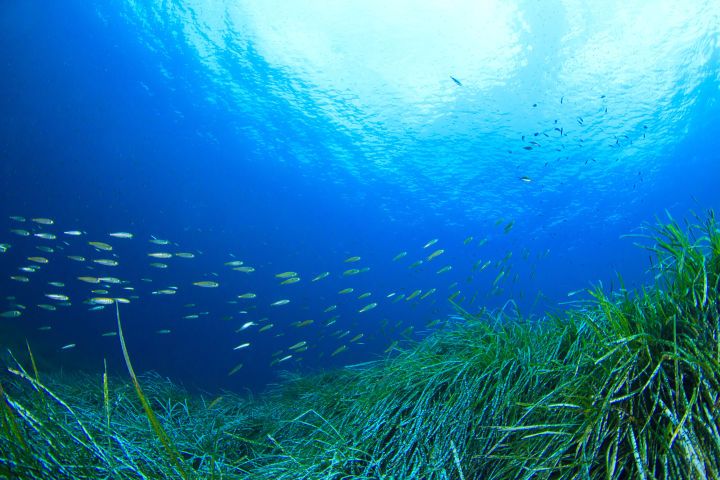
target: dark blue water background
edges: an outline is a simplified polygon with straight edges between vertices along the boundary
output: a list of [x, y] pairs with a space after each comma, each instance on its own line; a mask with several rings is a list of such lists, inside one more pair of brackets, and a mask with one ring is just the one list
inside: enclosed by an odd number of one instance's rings
[[[108, 296], [138, 297], [120, 306], [128, 345], [137, 370], [151, 369], [201, 389], [257, 387], [276, 380], [280, 370], [311, 370], [371, 360], [394, 341], [424, 336], [427, 323], [454, 313], [447, 299], [456, 289], [469, 312], [500, 308], [512, 299], [523, 314], [540, 318], [549, 309], [568, 308], [568, 293], [597, 283], [617, 288], [620, 273], [629, 289], [651, 280], [649, 255], [622, 234], [642, 233], [642, 226], [669, 212], [678, 219], [718, 206], [720, 61], [718, 39], [720, 8], [712, 2], [612, 2], [598, 7], [573, 5], [548, 9], [533, 1], [471, 3], [419, 9], [406, 2], [389, 9], [376, 2], [341, 2], [333, 7], [304, 2], [262, 2], [250, 6], [227, 2], [5, 2], [0, 9], [0, 134], [1, 242], [10, 245], [0, 257], [3, 311], [21, 310], [19, 318], [0, 318], [3, 341], [18, 353], [26, 337], [46, 368], [100, 370], [105, 357], [112, 371], [124, 372], [118, 339], [100, 335], [116, 329], [113, 307], [91, 312], [84, 302], [98, 286], [79, 282], [77, 276], [114, 276], [127, 283], [110, 286]], [[195, 259], [171, 258], [163, 270], [150, 267], [152, 251], [193, 252]], [[37, 308], [52, 291], [69, 295], [72, 305], [51, 312]], [[279, 364], [269, 365], [302, 339], [310, 348]], [[18, 271], [37, 254], [50, 260], [33, 274]], [[410, 302], [385, 295], [437, 290], [425, 299]], [[276, 273], [298, 271], [301, 282], [280, 286]], [[240, 259], [257, 270], [251, 273], [233, 271], [223, 263]], [[120, 265], [105, 268], [89, 260], [113, 255]], [[96, 252], [87, 241], [111, 242], [113, 252]], [[175, 296], [151, 294], [167, 286], [178, 287]], [[133, 232], [134, 239], [113, 239], [108, 232]], [[217, 280], [218, 288], [199, 288], [194, 281]], [[342, 277], [344, 269], [370, 267], [370, 271]], [[149, 244], [152, 235], [173, 242], [167, 246]], [[34, 224], [34, 217], [52, 217], [54, 225]], [[58, 235], [53, 241], [31, 235], [40, 231]], [[86, 233], [78, 238], [61, 233], [76, 228]], [[244, 292], [256, 292], [256, 300], [237, 299]], [[84, 264], [67, 259], [67, 255], [85, 255]], [[226, 373], [239, 362], [245, 365], [231, 377]], [[11, 233], [17, 228], [31, 231], [27, 238]], [[309, 281], [324, 270], [332, 274], [316, 282]], [[273, 308], [269, 303], [285, 298], [291, 303]], [[53, 246], [54, 253], [39, 252], [37, 245]], [[357, 312], [369, 302], [379, 303], [373, 310]], [[334, 325], [322, 326], [335, 313], [340, 315]], [[295, 328], [291, 323], [310, 319], [312, 324]], [[248, 320], [259, 324], [235, 333]], [[474, 264], [492, 262], [482, 273]], [[9, 277], [26, 274], [27, 284]], [[427, 261], [436, 248], [445, 253]], [[503, 267], [508, 273], [493, 286]], [[266, 322], [276, 327], [258, 333]], [[331, 356], [343, 344], [350, 349]], [[353, 294], [336, 293], [349, 286]]]

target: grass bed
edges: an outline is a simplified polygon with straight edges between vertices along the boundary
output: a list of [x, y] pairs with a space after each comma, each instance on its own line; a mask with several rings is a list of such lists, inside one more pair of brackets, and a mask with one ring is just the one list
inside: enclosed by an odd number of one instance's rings
[[153, 373], [136, 377], [126, 356], [132, 381], [77, 373], [61, 377], [36, 372], [33, 362], [12, 360], [0, 377], [0, 477], [31, 479], [153, 479], [157, 478], [350, 479], [514, 479], [518, 478], [597, 479], [718, 479], [720, 452], [720, 350], [719, 333], [720, 231], [712, 212], [683, 230], [672, 219], [653, 228], [647, 238], [655, 267], [655, 282], [639, 291], [605, 294], [600, 285], [590, 291], [591, 299], [575, 308], [532, 321], [518, 317], [511, 304], [499, 312], [476, 314], [458, 310], [465, 318], [383, 360], [306, 377], [287, 373], [283, 382], [257, 400], [228, 393], [214, 400], [191, 394]]

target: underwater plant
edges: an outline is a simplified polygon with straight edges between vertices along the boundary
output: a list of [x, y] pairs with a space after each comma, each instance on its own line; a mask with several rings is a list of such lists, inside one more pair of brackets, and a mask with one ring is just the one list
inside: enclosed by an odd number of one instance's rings
[[712, 212], [683, 228], [670, 218], [639, 238], [653, 257], [654, 282], [632, 293], [624, 288], [608, 293], [601, 284], [589, 290], [589, 299], [568, 310], [551, 313], [540, 319], [522, 318], [511, 302], [497, 312], [472, 313], [457, 307], [461, 319], [419, 341], [398, 347], [386, 358], [310, 375], [286, 372], [282, 382], [256, 399], [226, 392], [209, 402], [204, 395], [191, 394], [155, 374], [134, 375], [116, 306], [120, 343], [132, 383], [103, 374], [102, 381], [80, 372], [62, 376], [38, 371], [28, 344], [31, 375], [11, 352], [11, 363], [0, 376], [0, 477], [38, 479], [83, 478], [139, 479], [143, 478], [470, 479], [591, 478], [690, 479], [719, 478], [720, 438], [718, 411], [720, 401], [720, 229]]

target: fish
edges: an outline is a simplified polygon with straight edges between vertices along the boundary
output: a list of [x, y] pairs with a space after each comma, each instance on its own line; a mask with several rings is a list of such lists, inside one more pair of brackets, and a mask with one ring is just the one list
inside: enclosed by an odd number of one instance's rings
[[74, 255], [69, 255], [66, 257], [72, 260], [80, 262], [84, 262], [86, 260], [85, 257]]
[[13, 216], [9, 216], [9, 218], [15, 221], [21, 222], [25, 222], [27, 220], [23, 217], [21, 216], [17, 216], [11, 215]]
[[437, 250], [428, 256], [427, 259], [428, 261], [442, 254], [445, 251], [442, 249], [438, 249], [440, 250]]
[[250, 266], [239, 266], [241, 267], [236, 267], [232, 269], [234, 270], [246, 273], [250, 273], [255, 271], [255, 268]]
[[245, 323], [234, 332], [237, 333], [246, 329], [257, 324], [253, 323], [255, 322], [250, 321]]
[[449, 271], [452, 269], [452, 266], [448, 265], [449, 266], [446, 266], [437, 271], [436, 273], [439, 274]]
[[[240, 364], [236, 365], [233, 369], [232, 368], [228, 374], [229, 377], [238, 371], [243, 367], [243, 363], [238, 363]], [[211, 404], [208, 408], [209, 408], [213, 405]]]
[[48, 259], [43, 257], [27, 257], [28, 260], [33, 262], [38, 263], [44, 264], [48, 263]]
[[48, 325], [44, 326], [41, 326], [37, 328], [37, 330], [42, 331], [46, 331], [51, 330], [52, 327]]
[[109, 305], [114, 303], [114, 299], [106, 297], [94, 297], [89, 300], [91, 304], [100, 305]]
[[128, 232], [114, 232], [107, 234], [110, 236], [117, 238], [125, 239], [129, 239], [133, 238], [133, 234]]
[[113, 249], [113, 247], [107, 243], [94, 241], [89, 241], [88, 244], [99, 250], [105, 251], [109, 251]]
[[398, 344], [400, 342], [396, 341], [393, 341], [384, 352], [385, 353], [387, 353], [394, 349]]
[[104, 283], [116, 284], [120, 284], [121, 282], [118, 278], [112, 277], [100, 277], [99, 276], [98, 281]]
[[346, 288], [339, 291], [338, 294], [345, 294], [353, 292], [354, 289], [352, 288]]
[[155, 334], [167, 334], [171, 333], [171, 330], [169, 329], [159, 329], [161, 330], [156, 330]]
[[332, 305], [328, 307], [324, 310], [324, 314], [325, 313], [329, 312], [337, 308], [337, 305]]
[[211, 288], [218, 287], [220, 283], [213, 281], [197, 281], [199, 282], [194, 282], [193, 285], [206, 288]]
[[392, 260], [392, 261], [396, 261], [405, 256], [406, 256], [407, 252], [403, 251], [395, 256]]
[[482, 271], [488, 267], [491, 263], [490, 259], [481, 266], [479, 271]]
[[56, 239], [56, 235], [50, 233], [42, 232], [38, 232], [40, 233], [35, 233], [34, 236], [38, 237], [38, 238], [50, 240]]
[[459, 86], [463, 86], [463, 84], [458, 80], [452, 76], [449, 77], [453, 80], [453, 82]]
[[183, 319], [195, 319], [199, 318], [199, 315], [197, 314], [191, 314], [183, 316]]
[[344, 271], [342, 275], [346, 276], [349, 275], [353, 275], [359, 273], [360, 271], [359, 269], [353, 268], [355, 269], [351, 269]]
[[236, 297], [243, 299], [249, 299], [256, 298], [256, 294], [254, 293], [246, 293], [239, 295]]
[[226, 266], [230, 266], [234, 267], [236, 266], [240, 266], [244, 264], [244, 262], [239, 260], [233, 260], [235, 261], [230, 261], [225, 263], [224, 265]]
[[421, 265], [423, 262], [422, 260], [418, 260], [410, 265], [409, 268], [413, 268]]
[[10, 279], [20, 282], [26, 283], [29, 282], [29, 278], [24, 276], [10, 276]]
[[78, 230], [71, 230], [70, 231], [66, 231], [62, 232], [66, 235], [73, 236], [79, 236], [83, 234], [83, 232]]
[[301, 327], [314, 323], [314, 320], [310, 319], [309, 319], [295, 324], [296, 327]]
[[52, 219], [46, 218], [33, 218], [30, 220], [36, 223], [46, 225], [50, 225], [54, 224], [54, 221]]
[[349, 343], [352, 343], [362, 338], [364, 335], [365, 334], [361, 333], [349, 340]]
[[75, 344], [68, 344], [66, 345], [61, 347], [60, 350], [65, 350], [74, 348], [77, 345]]
[[155, 258], [165, 259], [173, 257], [172, 256], [172, 254], [167, 252], [153, 252], [146, 254], [149, 256]]
[[102, 289], [95, 289], [90, 292], [92, 293], [101, 295], [105, 295], [109, 293], [108, 290]]
[[358, 311], [358, 313], [361, 313], [367, 311], [376, 307], [377, 305], [378, 304], [374, 302], [365, 306]]
[[336, 349], [331, 355], [332, 356], [334, 356], [348, 349], [346, 345], [342, 345], [342, 346]]
[[510, 221], [504, 228], [504, 232], [507, 233], [508, 233], [513, 226], [514, 225], [514, 221]]
[[329, 275], [329, 272], [323, 272], [312, 279], [311, 281], [314, 282], [326, 277]]
[[106, 266], [117, 266], [118, 264], [119, 263], [115, 260], [109, 259], [93, 259], [93, 262]]
[[165, 245], [169, 244], [169, 241], [167, 240], [157, 238], [153, 236], [151, 236], [152, 238], [148, 241], [151, 243], [159, 245]]
[[[46, 253], [53, 253], [54, 251], [55, 250], [51, 247], [45, 246], [36, 246], [36, 250], [37, 249]], [[0, 245], [1, 248], [3, 246], [1, 245]]]
[[431, 289], [419, 297], [419, 300], [423, 300], [436, 291], [436, 289], [435, 288], [431, 288]]
[[287, 271], [288, 272], [284, 272], [274, 275], [278, 278], [289, 278], [294, 277], [298, 275], [297, 272]]
[[179, 253], [175, 253], [175, 256], [182, 258], [193, 258], [196, 256], [192, 253], [184, 252], [177, 252]]
[[52, 305], [44, 304], [38, 304], [37, 307], [42, 309], [50, 311], [54, 311], [56, 310], [56, 306]]
[[360, 261], [359, 260], [362, 258], [358, 256], [353, 256], [344, 260], [344, 262], [348, 263]]
[[31, 233], [26, 230], [20, 229], [10, 229], [10, 232], [20, 236], [29, 236], [30, 234]]
[[97, 305], [88, 309], [90, 311], [96, 311], [103, 310], [105, 307], [105, 305]]
[[467, 238], [466, 238], [463, 243], [463, 244], [467, 244], [473, 240], [473, 237], [471, 236]]
[[272, 303], [271, 302], [271, 306], [278, 306], [287, 304], [291, 301], [288, 299], [280, 299], [282, 300], [278, 300]]
[[239, 345], [233, 348], [235, 349], [232, 350], [238, 350], [246, 348], [250, 346], [250, 345], [249, 341], [248, 343], [244, 343]]
[[420, 289], [413, 291], [408, 297], [407, 295], [406, 301], [408, 301], [414, 298], [421, 293], [421, 290]]
[[278, 363], [286, 361], [290, 359], [291, 357], [292, 359], [292, 355], [288, 355], [278, 360]]
[[530, 182], [533, 180], [529, 177], [525, 176], [523, 176], [519, 177], [520, 180], [526, 182]]
[[102, 334], [100, 335], [104, 337], [116, 336], [117, 334], [117, 332], [113, 331], [108, 331], [110, 332], [106, 332]]
[[17, 310], [9, 310], [11, 311], [7, 311], [0, 313], [0, 317], [5, 318], [14, 318], [19, 317], [22, 313], [21, 311]]
[[48, 293], [44, 295], [46, 296], [46, 297], [51, 299], [52, 300], [61, 301], [65, 301], [69, 300], [69, 297], [63, 294], [49, 293]]
[[168, 265], [164, 263], [155, 262], [151, 263], [148, 265], [154, 268], [164, 269], [168, 267]]
[[305, 341], [301, 341], [293, 345], [288, 348], [290, 350], [294, 350], [302, 347], [306, 345], [308, 343]]
[[271, 328], [275, 325], [273, 324], [269, 324], [265, 325], [258, 330], [260, 332], [262, 332]]
[[296, 277], [298, 276], [294, 277], [291, 277], [281, 282], [281, 286], [283, 284], [291, 284], [300, 281], [300, 277]]
[[372, 293], [371, 292], [368, 292], [364, 293], [359, 296], [358, 295], [358, 299], [363, 299], [368, 297], [372, 295]]
[[438, 240], [439, 239], [435, 238], [426, 243], [423, 247], [423, 248], [427, 248], [438, 242]]

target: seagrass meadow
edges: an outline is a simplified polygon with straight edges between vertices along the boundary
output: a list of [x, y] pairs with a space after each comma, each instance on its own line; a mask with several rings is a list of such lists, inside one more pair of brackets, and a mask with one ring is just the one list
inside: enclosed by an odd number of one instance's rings
[[154, 373], [135, 375], [123, 341], [122, 345], [130, 379], [77, 373], [61, 376], [36, 370], [31, 351], [9, 353], [0, 378], [0, 477], [30, 479], [146, 479], [163, 478], [204, 479], [392, 479], [413, 478], [436, 479], [622, 479], [717, 479], [720, 471], [720, 423], [717, 416], [720, 403], [720, 229], [712, 211], [682, 226], [670, 219], [651, 228], [641, 242], [653, 257], [655, 282], [637, 291], [590, 289], [587, 301], [537, 320], [521, 318], [511, 303], [498, 312], [468, 312], [457, 307], [465, 321], [453, 322], [419, 342], [403, 346], [386, 359], [307, 376], [287, 373], [283, 382], [258, 398], [225, 393], [215, 400], [190, 393]]

